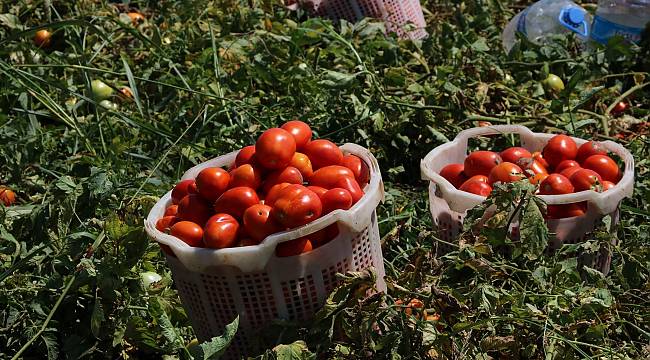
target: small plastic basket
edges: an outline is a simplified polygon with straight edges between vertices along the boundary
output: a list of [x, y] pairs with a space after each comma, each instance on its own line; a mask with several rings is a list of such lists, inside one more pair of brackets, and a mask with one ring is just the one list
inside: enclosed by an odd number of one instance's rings
[[[478, 195], [458, 190], [438, 173], [446, 165], [453, 163], [463, 163], [467, 155], [468, 139], [486, 135], [509, 134], [519, 134], [522, 146], [531, 152], [542, 151], [545, 145], [555, 134], [535, 133], [523, 126], [513, 125], [496, 125], [493, 126], [473, 128], [460, 132], [452, 142], [441, 145], [429, 152], [421, 162], [422, 179], [430, 181], [429, 188], [430, 209], [434, 224], [442, 241], [453, 242], [462, 230], [462, 223], [467, 210], [481, 203], [485, 198]], [[624, 198], [632, 195], [634, 182], [634, 159], [630, 152], [620, 145], [611, 141], [604, 141], [599, 143], [609, 151], [620, 157], [624, 162], [624, 173], [622, 178], [614, 188], [602, 193], [587, 191], [563, 195], [537, 195], [550, 205], [556, 205], [576, 203], [586, 201], [589, 208], [584, 216], [560, 219], [549, 219], [547, 222], [549, 229], [553, 234], [549, 246], [550, 250], [556, 249], [565, 243], [575, 244], [583, 241], [586, 235], [592, 231], [597, 220], [607, 214], [612, 215], [612, 226], [618, 223], [619, 205]], [[590, 264], [607, 275], [611, 262], [611, 253], [602, 252], [594, 259], [586, 259]], [[451, 247], [443, 244], [438, 248], [442, 252], [451, 251]], [[572, 138], [579, 146], [588, 140]]]
[[[421, 39], [427, 36], [426, 25], [421, 5], [419, 0], [300, 0], [292, 2], [297, 6], [299, 5], [309, 10], [316, 15], [321, 16], [325, 16], [336, 20], [341, 19], [345, 19], [349, 21], [358, 21], [365, 17], [383, 19], [389, 32], [396, 32], [401, 38]], [[406, 31], [405, 27], [408, 23], [415, 25], [414, 29], [410, 31]]]
[[[384, 196], [383, 184], [377, 161], [367, 149], [354, 144], [345, 144], [340, 148], [344, 153], [356, 155], [368, 164], [370, 171], [370, 183], [364, 188], [365, 194], [350, 210], [337, 210], [301, 227], [269, 236], [260, 245], [216, 250], [191, 247], [175, 237], [158, 231], [155, 224], [171, 201], [171, 191], [164, 195], [154, 206], [145, 221], [145, 228], [151, 239], [170, 247], [175, 256], [167, 255], [167, 261], [180, 296], [199, 340], [204, 341], [221, 334], [227, 324], [233, 321], [236, 316], [240, 316], [238, 333], [225, 358], [238, 358], [244, 355], [250, 355], [259, 350], [255, 332], [277, 319], [297, 321], [311, 318], [324, 303], [329, 293], [338, 283], [336, 274], [374, 267], [377, 274], [376, 290], [385, 291], [383, 259], [375, 209]], [[279, 243], [295, 239], [323, 229], [333, 223], [338, 223], [339, 234], [335, 239], [307, 253], [290, 257], [277, 257], [274, 250]], [[203, 168], [227, 166], [233, 162], [238, 152], [233, 152], [193, 167], [184, 174], [182, 179], [193, 179]]]

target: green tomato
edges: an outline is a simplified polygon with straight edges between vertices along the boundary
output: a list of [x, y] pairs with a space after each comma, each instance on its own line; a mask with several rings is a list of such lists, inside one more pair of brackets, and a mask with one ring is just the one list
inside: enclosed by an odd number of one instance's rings
[[554, 74], [549, 74], [547, 78], [544, 81], [544, 85], [548, 87], [551, 90], [555, 92], [559, 92], [563, 90], [564, 90], [565, 86], [561, 78], [558, 76]]
[[103, 108], [107, 109], [108, 110], [116, 111], [118, 109], [118, 105], [115, 103], [108, 100], [103, 100], [99, 102], [99, 105]]
[[96, 100], [100, 100], [108, 99], [113, 93], [113, 89], [101, 80], [94, 80], [91, 83], [91, 87], [93, 96]]
[[195, 338], [193, 339], [187, 344], [186, 348], [188, 349], [199, 345], [199, 343], [198, 339]]
[[162, 277], [158, 274], [154, 272], [145, 272], [140, 274], [141, 280], [142, 285], [147, 291], [156, 292], [161, 290], [160, 285], [161, 285]]

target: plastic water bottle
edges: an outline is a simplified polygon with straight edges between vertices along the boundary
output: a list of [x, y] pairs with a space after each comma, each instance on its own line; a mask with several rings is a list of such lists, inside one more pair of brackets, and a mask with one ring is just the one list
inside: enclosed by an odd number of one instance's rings
[[606, 44], [609, 38], [618, 35], [622, 36], [629, 41], [637, 43], [640, 41], [642, 32], [649, 21], [650, 23], [650, 0], [599, 0], [598, 6], [592, 27], [592, 31], [591, 38], [600, 43]]
[[[540, 0], [522, 11], [513, 18], [506, 27], [502, 35], [502, 39], [503, 45], [507, 52], [511, 50], [517, 40], [515, 33], [519, 32], [525, 35], [531, 42], [539, 44], [544, 42], [549, 35], [572, 32], [585, 42], [589, 37], [591, 20], [591, 16], [580, 6], [569, 0]], [[650, 0], [636, 0], [639, 1], [650, 1]]]

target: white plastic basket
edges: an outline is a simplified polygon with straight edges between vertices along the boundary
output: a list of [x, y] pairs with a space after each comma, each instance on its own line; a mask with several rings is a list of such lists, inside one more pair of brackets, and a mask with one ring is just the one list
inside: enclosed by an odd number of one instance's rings
[[[216, 250], [191, 247], [177, 238], [157, 230], [155, 224], [171, 201], [171, 191], [164, 195], [154, 206], [145, 220], [145, 228], [150, 238], [171, 248], [176, 257], [167, 255], [167, 260], [180, 296], [199, 340], [204, 341], [221, 334], [226, 326], [239, 314], [240, 320], [238, 334], [227, 353], [227, 358], [237, 358], [258, 351], [254, 333], [275, 319], [298, 320], [310, 319], [324, 303], [329, 293], [337, 284], [336, 273], [361, 270], [373, 266], [377, 273], [377, 290], [385, 291], [383, 259], [375, 209], [384, 196], [383, 184], [377, 161], [367, 149], [354, 144], [346, 144], [340, 147], [344, 154], [355, 154], [368, 164], [370, 171], [370, 183], [364, 188], [365, 194], [350, 210], [337, 210], [299, 228], [270, 235], [260, 245]], [[336, 222], [340, 233], [335, 239], [307, 253], [290, 257], [277, 257], [274, 250], [279, 243], [295, 239], [318, 231]], [[228, 166], [233, 162], [238, 152], [233, 152], [193, 167], [184, 174], [182, 179], [193, 179], [203, 168]]]
[[[422, 179], [430, 181], [429, 190], [430, 209], [434, 224], [437, 228], [441, 239], [447, 242], [454, 241], [462, 229], [462, 222], [467, 210], [481, 203], [485, 198], [478, 195], [458, 190], [438, 173], [446, 165], [453, 163], [463, 163], [467, 153], [468, 139], [485, 135], [516, 134], [520, 136], [521, 146], [532, 152], [541, 151], [546, 144], [555, 134], [534, 133], [524, 126], [512, 125], [497, 125], [493, 126], [473, 128], [460, 132], [452, 142], [441, 145], [429, 152], [421, 162]], [[611, 214], [614, 226], [618, 221], [619, 205], [623, 199], [632, 195], [634, 182], [634, 159], [630, 152], [620, 145], [611, 141], [604, 141], [599, 143], [609, 151], [620, 157], [625, 163], [623, 177], [614, 188], [602, 193], [586, 191], [563, 195], [537, 195], [550, 205], [556, 205], [576, 203], [586, 201], [589, 208], [584, 216], [560, 219], [549, 219], [547, 223], [550, 231], [554, 234], [549, 245], [550, 250], [559, 248], [563, 243], [578, 243], [584, 240], [586, 235], [594, 229], [596, 220], [607, 214]], [[606, 274], [609, 270], [612, 254], [602, 253], [595, 259], [583, 259]], [[578, 146], [588, 141], [583, 139], [573, 138]], [[448, 246], [442, 245], [439, 249], [444, 252], [452, 249]]]
[[[358, 21], [365, 17], [383, 19], [389, 32], [394, 32], [403, 38], [420, 39], [426, 37], [427, 33], [425, 29], [426, 25], [421, 5], [419, 0], [299, 0], [292, 2], [311, 11], [316, 15], [321, 16], [326, 16], [333, 19], [345, 19], [349, 21]], [[415, 29], [411, 31], [407, 31], [403, 28], [410, 23], [415, 25]]]

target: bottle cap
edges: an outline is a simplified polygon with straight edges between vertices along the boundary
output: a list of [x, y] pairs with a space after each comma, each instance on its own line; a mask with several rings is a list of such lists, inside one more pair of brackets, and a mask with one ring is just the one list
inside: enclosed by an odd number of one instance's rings
[[576, 26], [580, 26], [585, 19], [585, 14], [584, 10], [578, 8], [572, 7], [566, 12], [566, 16], [565, 20], [570, 24]]
[[565, 6], [560, 12], [558, 20], [563, 26], [569, 30], [585, 37], [588, 37], [589, 33], [589, 26], [586, 20], [586, 16], [587, 12], [583, 8], [576, 6]]

